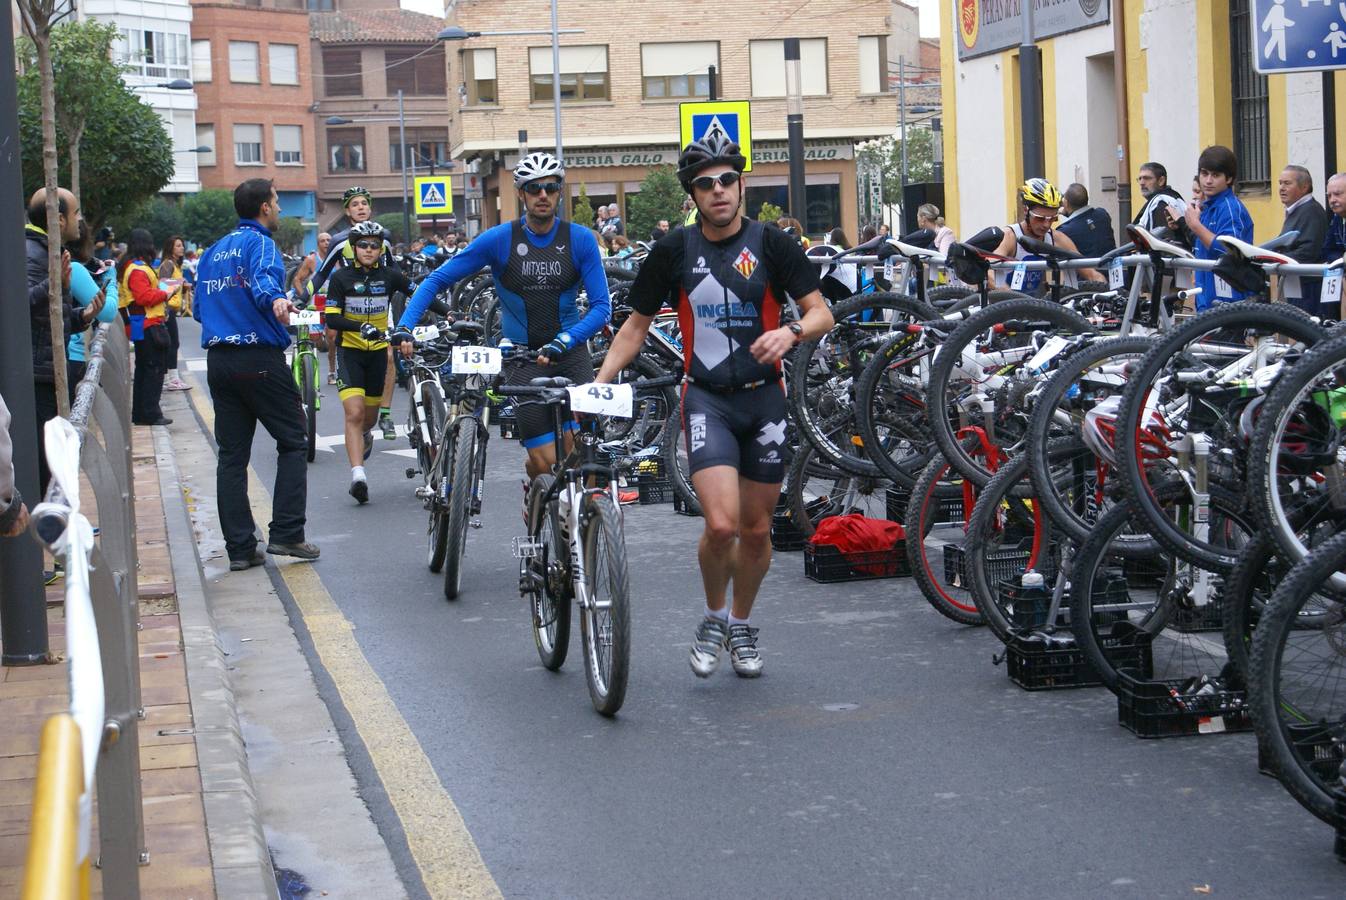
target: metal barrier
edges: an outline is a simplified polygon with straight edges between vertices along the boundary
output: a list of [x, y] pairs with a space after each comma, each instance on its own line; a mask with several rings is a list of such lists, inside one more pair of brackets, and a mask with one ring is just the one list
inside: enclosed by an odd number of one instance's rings
[[[99, 325], [90, 342], [87, 373], [78, 386], [69, 421], [56, 417], [45, 425], [45, 443], [52, 479], [47, 495], [32, 513], [36, 533], [65, 564], [66, 655], [69, 661], [70, 714], [53, 717], [46, 726], [38, 770], [59, 772], [72, 747], [69, 726], [52, 723], [70, 719], [79, 744], [80, 786], [73, 858], [67, 852], [70, 824], [59, 774], [35, 793], [33, 834], [29, 849], [23, 897], [70, 896], [54, 892], [84, 865], [81, 896], [87, 896], [92, 794], [96, 780], [100, 833], [97, 864], [102, 871], [102, 895], [107, 898], [139, 898], [139, 866], [148, 862], [144, 839], [137, 722], [143, 717], [139, 676], [137, 560], [131, 438], [129, 343], [119, 323]], [[96, 544], [92, 527], [80, 510], [81, 471], [93, 489], [100, 531]]]

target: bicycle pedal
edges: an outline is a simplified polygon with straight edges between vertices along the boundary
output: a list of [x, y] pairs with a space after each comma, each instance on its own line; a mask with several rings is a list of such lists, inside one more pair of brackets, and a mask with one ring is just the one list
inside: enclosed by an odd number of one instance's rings
[[470, 527], [474, 529], [480, 529], [483, 527], [482, 522], [478, 519], [472, 519], [469, 523]]
[[517, 559], [525, 559], [534, 558], [541, 555], [544, 544], [527, 536], [515, 536], [511, 542], [511, 548], [512, 556]]
[[[433, 498], [434, 493], [429, 487], [422, 486], [415, 489], [414, 494], [418, 499], [427, 500]], [[408, 477], [412, 477], [409, 474]]]
[[409, 467], [404, 470], [405, 477], [408, 479], [411, 479], [422, 473], [419, 470], [413, 467]]

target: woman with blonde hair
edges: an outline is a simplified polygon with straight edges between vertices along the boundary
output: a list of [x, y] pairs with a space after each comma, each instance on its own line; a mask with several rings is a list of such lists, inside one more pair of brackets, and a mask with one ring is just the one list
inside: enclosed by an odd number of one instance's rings
[[932, 203], [921, 204], [917, 211], [917, 223], [919, 228], [927, 228], [935, 232], [934, 247], [941, 254], [947, 254], [948, 249], [955, 240], [955, 236], [952, 230], [946, 226], [943, 218], [938, 207]]

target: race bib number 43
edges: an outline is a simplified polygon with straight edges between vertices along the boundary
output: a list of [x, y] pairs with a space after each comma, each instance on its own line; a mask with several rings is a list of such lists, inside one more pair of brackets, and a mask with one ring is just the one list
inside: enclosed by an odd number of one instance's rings
[[460, 346], [453, 349], [452, 362], [454, 374], [473, 374], [492, 375], [497, 374], [501, 371], [502, 363], [499, 349], [490, 347]]
[[577, 412], [625, 418], [630, 418], [633, 414], [633, 390], [630, 384], [591, 384], [567, 387], [570, 398], [572, 411]]

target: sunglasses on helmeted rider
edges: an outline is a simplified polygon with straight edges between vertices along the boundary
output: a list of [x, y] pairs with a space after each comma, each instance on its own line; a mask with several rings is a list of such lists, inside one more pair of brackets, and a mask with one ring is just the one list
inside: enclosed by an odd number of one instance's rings
[[562, 188], [562, 184], [558, 182], [547, 182], [545, 183], [534, 182], [523, 185], [523, 189], [526, 194], [535, 196], [545, 191], [547, 194], [558, 194]]
[[378, 240], [360, 240], [355, 242], [355, 247], [358, 249], [363, 249], [367, 250], [372, 249], [382, 249], [383, 245], [382, 241]]
[[716, 183], [723, 187], [728, 187], [739, 181], [741, 174], [732, 170], [721, 173], [717, 176], [703, 175], [692, 179], [692, 183], [695, 188], [705, 191], [712, 190]]

